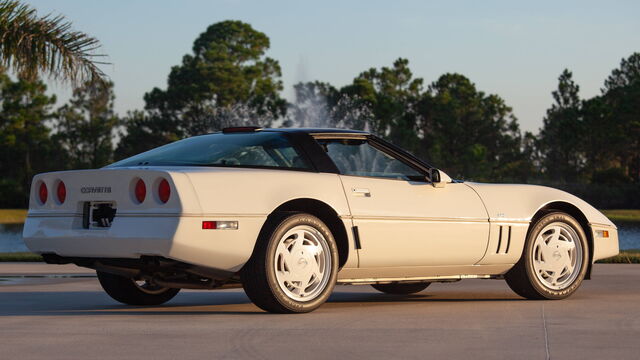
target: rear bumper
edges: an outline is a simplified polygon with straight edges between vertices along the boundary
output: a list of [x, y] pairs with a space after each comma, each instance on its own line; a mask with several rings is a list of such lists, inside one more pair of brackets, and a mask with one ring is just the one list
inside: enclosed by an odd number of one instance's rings
[[[24, 225], [23, 238], [28, 248], [35, 253], [50, 253], [65, 257], [116, 258], [139, 258], [143, 256], [158, 256], [191, 264], [232, 272], [240, 270], [250, 257], [260, 230], [267, 216], [214, 215], [210, 216], [136, 216], [116, 217], [109, 229], [82, 229], [82, 219], [76, 216], [60, 217], [28, 217]], [[202, 230], [202, 220], [231, 221], [238, 221], [238, 230]]]
[[[611, 257], [619, 254], [619, 246], [618, 233], [616, 228], [611, 226], [591, 224], [594, 249], [593, 254], [593, 261]], [[608, 237], [603, 237], [601, 233], [604, 231], [608, 232]]]

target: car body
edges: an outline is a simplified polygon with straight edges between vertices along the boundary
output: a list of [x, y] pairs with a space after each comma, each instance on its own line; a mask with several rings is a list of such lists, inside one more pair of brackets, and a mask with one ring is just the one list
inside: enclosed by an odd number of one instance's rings
[[[124, 160], [101, 169], [44, 173], [34, 177], [30, 198], [30, 205], [23, 236], [28, 248], [53, 263], [73, 263], [117, 274], [152, 274], [162, 267], [200, 276], [200, 280], [168, 279], [156, 281], [170, 287], [217, 288], [240, 282], [238, 275], [255, 251], [261, 232], [274, 214], [300, 212], [314, 215], [325, 223], [335, 239], [338, 256], [337, 284], [361, 284], [448, 281], [470, 278], [493, 278], [505, 276], [521, 259], [532, 221], [551, 210], [567, 213], [579, 223], [588, 244], [587, 279], [593, 261], [618, 254], [617, 228], [607, 217], [581, 199], [562, 191], [542, 186], [503, 184], [485, 184], [452, 180], [446, 174], [397, 147], [365, 132], [330, 129], [262, 129], [247, 127], [190, 138]], [[201, 155], [211, 150], [211, 142], [223, 143], [215, 164], [206, 163]], [[142, 201], [136, 199], [140, 180], [144, 183], [146, 194]], [[271, 144], [272, 148], [257, 153], [255, 141]], [[42, 202], [42, 185], [47, 192]], [[162, 157], [178, 156], [179, 161]], [[57, 194], [63, 186], [63, 199]]]

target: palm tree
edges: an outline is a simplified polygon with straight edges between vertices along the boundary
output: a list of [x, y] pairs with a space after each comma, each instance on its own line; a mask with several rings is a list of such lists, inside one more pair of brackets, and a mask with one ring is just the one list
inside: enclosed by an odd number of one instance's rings
[[95, 57], [104, 56], [93, 53], [100, 47], [98, 40], [83, 33], [72, 29], [71, 24], [61, 15], [54, 16], [50, 14], [43, 17], [38, 17], [34, 9], [15, 0], [1, 0], [0, 5], [0, 65], [12, 69], [22, 76], [29, 78], [34, 78], [40, 73], [49, 75], [53, 79], [70, 82], [75, 86], [86, 81], [103, 81], [105, 75], [96, 65], [106, 63], [97, 61]]

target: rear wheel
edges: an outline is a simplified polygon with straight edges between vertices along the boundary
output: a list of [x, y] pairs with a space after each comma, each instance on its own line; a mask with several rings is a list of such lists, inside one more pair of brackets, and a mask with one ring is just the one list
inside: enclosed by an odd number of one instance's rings
[[412, 294], [420, 292], [427, 288], [430, 284], [428, 281], [423, 283], [403, 283], [381, 284], [373, 284], [372, 287], [377, 290], [384, 293], [391, 294]]
[[143, 280], [138, 280], [108, 273], [97, 271], [99, 281], [105, 292], [115, 300], [122, 303], [130, 305], [160, 305], [172, 299], [181, 289], [166, 288], [156, 285]]
[[534, 223], [527, 237], [522, 257], [519, 261], [505, 276], [508, 285], [513, 291], [522, 296], [531, 299], [563, 299], [575, 292], [581, 284], [587, 271], [589, 258], [589, 250], [585, 234], [580, 224], [568, 214], [560, 212], [554, 212], [544, 216]]
[[318, 218], [309, 214], [299, 213], [291, 215], [282, 215], [268, 224], [269, 228], [258, 242], [251, 258], [241, 272], [241, 278], [245, 292], [255, 305], [266, 311], [278, 313], [303, 313], [312, 311], [324, 303], [330, 295], [336, 282], [337, 275], [338, 253], [334, 238], [327, 226]]

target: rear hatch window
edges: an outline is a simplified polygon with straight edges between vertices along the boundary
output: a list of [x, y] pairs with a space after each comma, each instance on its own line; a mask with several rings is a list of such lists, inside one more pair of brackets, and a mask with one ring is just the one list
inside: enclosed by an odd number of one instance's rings
[[284, 134], [273, 132], [253, 132], [249, 133], [218, 133], [192, 137], [162, 146], [117, 162], [108, 166], [109, 167], [154, 166], [210, 166], [233, 167], [281, 168], [296, 169], [310, 169], [308, 162], [290, 142]]

